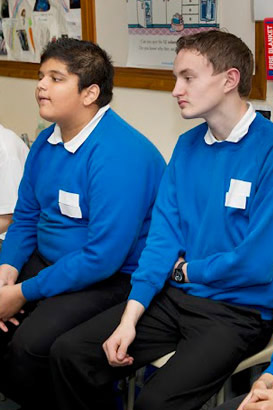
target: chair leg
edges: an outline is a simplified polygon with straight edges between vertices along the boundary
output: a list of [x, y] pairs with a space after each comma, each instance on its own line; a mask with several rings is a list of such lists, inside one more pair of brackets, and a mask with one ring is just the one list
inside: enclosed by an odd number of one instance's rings
[[135, 388], [136, 376], [134, 372], [133, 374], [129, 376], [128, 385], [128, 397], [127, 406], [127, 410], [133, 410], [134, 406], [135, 394]]
[[225, 393], [225, 386], [223, 385], [219, 392], [218, 392], [216, 401], [217, 405], [218, 406], [223, 403], [224, 403]]

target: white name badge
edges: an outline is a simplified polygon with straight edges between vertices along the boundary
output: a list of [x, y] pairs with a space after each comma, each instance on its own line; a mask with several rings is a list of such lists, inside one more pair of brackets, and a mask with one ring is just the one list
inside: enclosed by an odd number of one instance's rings
[[79, 194], [72, 193], [61, 190], [59, 190], [59, 207], [62, 214], [73, 218], [82, 218], [82, 214], [81, 209], [79, 203]]
[[226, 194], [225, 201], [225, 206], [227, 207], [231, 207], [241, 209], [246, 209], [246, 199], [250, 196], [251, 186], [251, 182], [243, 181], [241, 180], [231, 179], [230, 184], [229, 190]]

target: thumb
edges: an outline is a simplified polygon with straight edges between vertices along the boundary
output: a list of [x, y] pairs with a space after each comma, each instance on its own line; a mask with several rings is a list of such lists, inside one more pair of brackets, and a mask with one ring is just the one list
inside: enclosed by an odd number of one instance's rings
[[117, 356], [118, 360], [122, 360], [121, 361], [126, 357], [127, 352], [128, 344], [124, 342], [122, 342], [119, 347], [117, 351]]

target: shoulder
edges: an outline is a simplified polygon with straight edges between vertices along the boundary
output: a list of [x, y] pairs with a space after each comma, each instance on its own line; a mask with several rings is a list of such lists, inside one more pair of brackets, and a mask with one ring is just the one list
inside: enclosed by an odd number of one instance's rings
[[249, 133], [251, 133], [258, 138], [262, 137], [262, 141], [265, 142], [270, 143], [268, 144], [273, 143], [273, 123], [259, 113], [256, 113], [256, 117], [251, 124], [249, 128]]
[[204, 138], [207, 131], [208, 127], [207, 123], [203, 123], [191, 129], [180, 135], [172, 156], [172, 160], [178, 157], [184, 153], [187, 153], [193, 149], [195, 149], [199, 144], [199, 146], [204, 143]]
[[6, 156], [7, 158], [10, 157], [19, 157], [23, 159], [25, 159], [27, 155], [29, 150], [27, 146], [15, 132], [0, 125], [0, 144], [1, 154]]
[[256, 117], [250, 126], [248, 132], [247, 137], [247, 141], [249, 141], [250, 150], [254, 145], [257, 157], [265, 155], [270, 151], [272, 151], [273, 147], [273, 123], [269, 120], [264, 117], [259, 113], [257, 113]]
[[123, 155], [127, 153], [135, 156], [142, 155], [143, 160], [147, 157], [158, 158], [159, 161], [164, 161], [162, 156], [159, 151], [151, 141], [122, 118], [114, 111], [110, 108], [105, 114], [99, 124], [98, 130], [99, 136], [98, 141], [106, 150], [112, 153]]

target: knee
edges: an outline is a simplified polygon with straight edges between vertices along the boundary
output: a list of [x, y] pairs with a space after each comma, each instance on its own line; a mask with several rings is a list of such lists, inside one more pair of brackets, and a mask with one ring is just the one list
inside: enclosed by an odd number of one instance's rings
[[20, 327], [15, 333], [9, 345], [8, 352], [8, 354], [10, 358], [19, 362], [23, 359], [25, 359], [33, 354], [40, 354], [39, 349], [36, 343], [35, 342], [35, 338], [33, 334], [26, 333], [21, 331]]
[[50, 362], [53, 366], [58, 365], [63, 363], [67, 363], [68, 365], [68, 361], [72, 366], [76, 353], [78, 352], [79, 353], [78, 349], [72, 341], [64, 334], [56, 339], [56, 340], [52, 345], [50, 349], [49, 358], [50, 358]]

